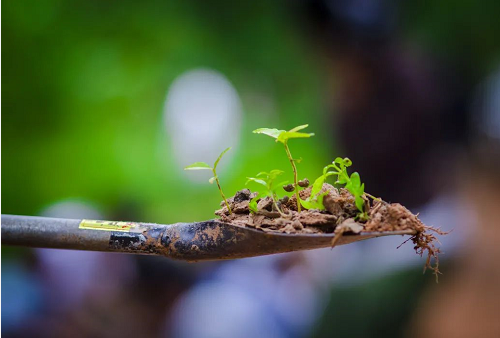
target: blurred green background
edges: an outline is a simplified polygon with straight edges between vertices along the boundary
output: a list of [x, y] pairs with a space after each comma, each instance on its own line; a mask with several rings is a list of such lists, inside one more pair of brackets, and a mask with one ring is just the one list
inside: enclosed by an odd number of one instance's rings
[[[229, 196], [244, 185], [246, 176], [276, 168], [290, 170], [283, 150], [269, 139], [250, 134], [252, 129], [264, 126], [288, 128], [307, 122], [317, 136], [311, 140], [294, 142], [292, 150], [295, 156], [304, 158], [300, 173], [311, 178], [329, 159], [330, 147], [325, 140], [328, 129], [323, 127], [320, 75], [315, 56], [283, 3], [262, 1], [248, 3], [179, 1], [121, 1], [113, 2], [91, 1], [22, 1], [5, 3], [3, 16], [2, 135], [2, 188], [4, 213], [35, 215], [52, 203], [65, 199], [79, 199], [92, 202], [105, 214], [112, 214], [123, 203], [134, 203], [140, 221], [169, 222], [200, 220], [211, 218], [219, 200], [215, 187], [205, 183], [191, 183], [181, 165], [173, 162], [170, 139], [163, 122], [165, 98], [174, 79], [185, 72], [202, 67], [217, 70], [232, 83], [242, 102], [244, 122], [240, 132], [240, 145], [231, 161], [222, 161], [222, 182]], [[272, 104], [264, 113], [258, 95], [265, 97]]]

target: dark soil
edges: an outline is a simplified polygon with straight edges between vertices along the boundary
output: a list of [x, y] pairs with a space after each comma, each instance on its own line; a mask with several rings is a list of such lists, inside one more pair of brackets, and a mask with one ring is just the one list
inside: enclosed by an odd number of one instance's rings
[[[324, 205], [327, 210], [304, 210], [298, 213], [295, 195], [281, 199], [277, 204], [281, 211], [276, 210], [271, 197], [264, 197], [258, 201], [259, 212], [255, 214], [249, 211], [249, 200], [256, 195], [247, 189], [239, 191], [228, 200], [233, 213], [229, 214], [227, 207], [221, 202], [222, 208], [214, 212], [225, 222], [242, 226], [251, 227], [266, 232], [294, 234], [313, 234], [336, 233], [338, 238], [345, 233], [372, 232], [406, 230], [414, 230], [415, 234], [410, 238], [415, 245], [416, 252], [420, 255], [427, 253], [427, 259], [426, 268], [432, 269], [437, 276], [438, 272], [438, 255], [440, 251], [435, 245], [437, 239], [433, 233], [444, 234], [437, 229], [424, 225], [417, 217], [401, 204], [385, 202], [379, 199], [365, 199], [365, 209], [369, 217], [367, 221], [357, 220], [358, 211], [355, 205], [353, 196], [347, 190], [342, 188], [338, 189], [331, 185], [325, 183], [321, 192], [327, 192], [324, 198]], [[311, 187], [301, 190], [299, 194], [302, 199], [309, 198], [311, 191]], [[435, 264], [431, 265], [431, 258], [435, 259]], [[334, 239], [332, 246], [337, 243]]]

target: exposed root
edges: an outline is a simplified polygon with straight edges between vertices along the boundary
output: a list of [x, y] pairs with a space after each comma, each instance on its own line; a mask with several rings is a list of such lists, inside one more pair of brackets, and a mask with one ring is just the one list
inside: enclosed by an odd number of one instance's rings
[[[436, 282], [438, 282], [438, 278], [441, 273], [439, 270], [439, 255], [442, 251], [436, 245], [436, 243], [440, 243], [438, 239], [435, 234], [441, 235], [445, 235], [450, 232], [444, 232], [437, 228], [429, 226], [422, 225], [422, 229], [418, 231], [416, 235], [412, 236], [411, 239], [415, 246], [414, 247], [415, 252], [422, 257], [427, 252], [427, 257], [426, 262], [423, 269], [423, 274], [428, 269], [433, 271], [436, 278]], [[434, 260], [434, 265], [432, 264], [432, 260]]]

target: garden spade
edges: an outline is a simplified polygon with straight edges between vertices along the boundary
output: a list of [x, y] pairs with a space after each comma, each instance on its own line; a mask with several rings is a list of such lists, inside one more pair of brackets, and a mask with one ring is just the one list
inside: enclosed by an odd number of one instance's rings
[[[303, 250], [330, 247], [335, 234], [301, 234], [271, 233], [256, 229], [224, 223], [218, 220], [189, 223], [161, 224], [132, 222], [121, 222], [54, 218], [8, 215], [1, 215], [1, 240], [3, 245], [12, 245], [32, 247], [86, 250], [156, 255], [193, 262], [199, 261], [231, 259], [257, 256]], [[411, 230], [402, 231], [370, 232], [361, 232], [357, 234], [345, 234], [335, 240], [337, 246], [377, 237], [395, 235], [412, 235], [416, 233]]]

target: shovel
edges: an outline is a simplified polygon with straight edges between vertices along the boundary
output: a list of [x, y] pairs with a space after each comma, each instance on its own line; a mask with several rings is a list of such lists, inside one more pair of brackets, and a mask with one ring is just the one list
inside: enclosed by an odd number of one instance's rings
[[[175, 259], [193, 262], [202, 261], [232, 259], [330, 247], [336, 234], [291, 234], [270, 232], [226, 223], [217, 220], [189, 223], [161, 224], [130, 222], [120, 222], [54, 218], [8, 215], [1, 215], [1, 245], [12, 245], [32, 247], [132, 253], [139, 254], [159, 255]], [[377, 237], [396, 235], [412, 235], [416, 233], [412, 230], [403, 231], [363, 232], [356, 234], [345, 233], [335, 241], [337, 246]]]

